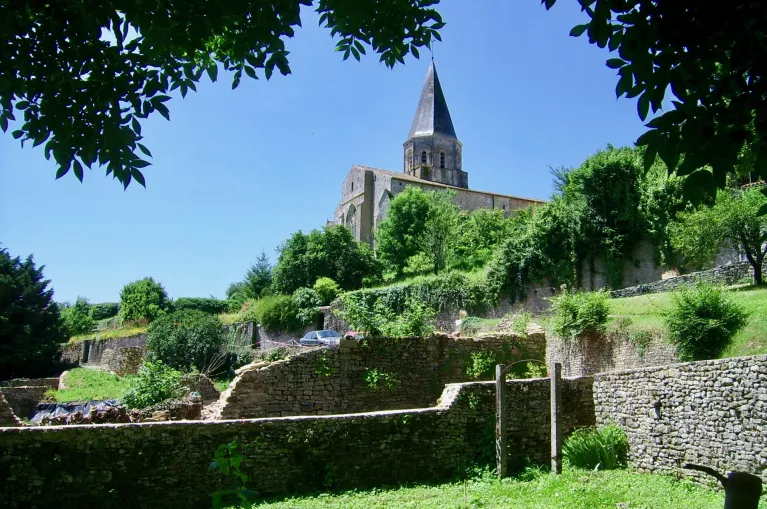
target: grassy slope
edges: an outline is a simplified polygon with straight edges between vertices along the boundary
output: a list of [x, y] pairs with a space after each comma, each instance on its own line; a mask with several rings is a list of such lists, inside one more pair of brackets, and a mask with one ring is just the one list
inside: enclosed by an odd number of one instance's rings
[[[734, 357], [767, 353], [767, 287], [756, 288], [752, 286], [730, 289], [731, 294], [736, 301], [745, 307], [750, 314], [749, 322], [747, 326], [735, 336], [733, 342], [724, 353], [723, 357]], [[662, 313], [671, 306], [671, 293], [659, 293], [641, 296], [610, 300], [611, 312], [611, 318], [630, 317], [634, 325], [643, 328], [663, 328], [663, 322]]]
[[64, 381], [68, 389], [47, 392], [48, 395], [54, 398], [56, 402], [68, 402], [94, 400], [115, 399], [121, 398], [127, 390], [129, 385], [129, 379], [95, 369], [81, 368], [75, 368], [68, 372]]
[[432, 486], [407, 487], [290, 498], [257, 504], [252, 507], [276, 509], [297, 509], [342, 508], [346, 509], [407, 508], [429, 509], [482, 507], [487, 508], [566, 508], [570, 509], [615, 508], [620, 502], [630, 507], [701, 509], [705, 508], [718, 509], [723, 506], [723, 494], [718, 492], [669, 477], [636, 473], [631, 471], [611, 471], [597, 472], [566, 468], [562, 476], [544, 474], [534, 475], [532, 480], [506, 479], [502, 482], [489, 478], [469, 481], [464, 492], [464, 484], [459, 482]]

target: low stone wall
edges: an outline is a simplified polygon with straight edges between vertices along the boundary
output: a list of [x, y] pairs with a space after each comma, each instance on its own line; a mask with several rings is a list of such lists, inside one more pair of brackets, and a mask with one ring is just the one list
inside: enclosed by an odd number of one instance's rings
[[541, 333], [524, 336], [508, 335], [481, 335], [476, 339], [439, 335], [428, 338], [411, 338], [397, 339], [375, 338], [359, 345], [354, 341], [342, 341], [340, 348], [313, 349], [285, 360], [271, 363], [260, 362], [241, 368], [237, 377], [221, 397], [221, 418], [246, 418], [300, 415], [326, 415], [367, 411], [425, 407], [434, 404], [445, 384], [470, 380], [469, 371], [483, 361], [488, 370], [484, 379], [492, 379], [495, 361], [508, 363], [522, 359], [545, 359], [545, 336]]
[[45, 378], [38, 378], [32, 379], [24, 378], [14, 379], [2, 382], [0, 382], [0, 389], [7, 387], [20, 387], [39, 386], [57, 390], [59, 386], [59, 377], [47, 377]]
[[39, 386], [28, 386], [6, 387], [0, 389], [4, 395], [14, 414], [20, 418], [26, 418], [30, 417], [36, 407], [42, 400], [46, 391], [51, 388], [44, 385]]
[[[767, 483], [767, 365], [767, 355], [747, 357], [687, 363], [595, 375], [593, 388], [597, 421], [601, 424], [614, 422], [626, 430], [630, 444], [630, 460], [639, 470], [663, 473], [677, 473], [686, 462], [709, 466], [723, 473], [735, 470], [757, 474]], [[685, 476], [699, 476], [693, 471], [684, 471]], [[699, 475], [708, 482], [710, 477]]]
[[146, 334], [141, 334], [123, 338], [96, 340], [86, 340], [89, 344], [87, 355], [81, 362], [96, 365], [101, 365], [105, 354], [118, 349], [127, 348], [146, 348]]
[[[749, 262], [740, 262], [717, 267], [707, 270], [695, 272], [679, 276], [638, 285], [609, 292], [613, 298], [617, 298], [671, 291], [682, 286], [690, 285], [700, 280], [704, 280], [725, 285], [732, 285], [745, 278], [753, 277], [753, 269]], [[763, 274], [767, 275], [767, 263], [763, 267]]]
[[270, 331], [265, 329], [259, 325], [257, 327], [257, 341], [261, 350], [267, 350], [281, 346], [294, 345], [308, 332], [323, 328], [317, 324], [314, 325], [306, 327], [302, 330], [298, 332]]
[[[368, 488], [396, 483], [440, 481], [453, 478], [468, 467], [494, 460], [494, 384], [489, 381], [446, 386], [438, 407], [323, 417], [298, 417], [233, 421], [182, 422], [0, 429], [0, 478], [5, 482], [0, 494], [0, 506], [11, 508], [44, 507], [89, 507], [97, 500], [99, 507], [194, 508], [210, 507], [210, 494], [229, 485], [219, 474], [207, 472], [216, 447], [234, 441], [247, 446], [241, 468], [249, 477], [248, 486], [265, 496], [333, 489]], [[510, 431], [508, 436], [510, 465], [519, 464], [522, 458], [548, 463], [548, 379], [508, 381]], [[580, 404], [590, 398], [591, 379], [563, 381], [563, 418], [566, 430], [593, 424], [593, 413]]]
[[547, 338], [546, 349], [546, 361], [548, 366], [553, 362], [558, 362], [562, 364], [562, 375], [570, 377], [592, 375], [598, 373], [638, 368], [649, 366], [660, 366], [674, 363], [679, 361], [675, 347], [657, 335], [652, 336], [651, 341], [645, 344], [634, 344], [627, 337], [611, 334], [586, 334], [586, 335], [566, 341], [551, 335]]

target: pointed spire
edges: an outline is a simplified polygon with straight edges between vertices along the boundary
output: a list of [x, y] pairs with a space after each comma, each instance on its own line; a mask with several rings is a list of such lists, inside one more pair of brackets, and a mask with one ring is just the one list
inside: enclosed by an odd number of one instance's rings
[[433, 59], [427, 73], [426, 79], [411, 128], [409, 138], [434, 135], [457, 138], [445, 98], [440, 84]]

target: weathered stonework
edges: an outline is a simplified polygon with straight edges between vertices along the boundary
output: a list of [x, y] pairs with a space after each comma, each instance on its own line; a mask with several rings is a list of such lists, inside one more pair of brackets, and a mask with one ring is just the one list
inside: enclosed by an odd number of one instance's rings
[[42, 400], [46, 391], [51, 388], [44, 385], [33, 386], [2, 387], [2, 391], [7, 402], [17, 417], [22, 418], [28, 418], [33, 412], [35, 408]]
[[11, 427], [20, 426], [23, 424], [15, 415], [2, 392], [0, 392], [0, 427]]
[[[639, 470], [663, 473], [676, 473], [688, 462], [712, 467], [720, 472], [743, 471], [758, 475], [767, 483], [767, 361], [767, 355], [686, 363], [595, 375], [593, 391], [597, 422], [601, 424], [614, 422], [626, 430], [630, 444], [630, 460]], [[691, 471], [683, 471], [686, 477], [702, 475]]]
[[[316, 416], [231, 421], [199, 421], [28, 428], [0, 428], [0, 478], [5, 482], [0, 493], [0, 506], [11, 508], [48, 507], [75, 508], [92, 506], [95, 500], [103, 508], [141, 507], [183, 508], [210, 507], [210, 494], [229, 485], [217, 474], [207, 472], [216, 447], [233, 441], [249, 445], [241, 468], [249, 477], [248, 486], [263, 495], [309, 492], [327, 489], [368, 488], [402, 482], [424, 482], [450, 479], [469, 466], [494, 460], [494, 385], [492, 381], [449, 385], [444, 389], [438, 407], [322, 417]], [[548, 463], [548, 406], [545, 401], [549, 379], [507, 381], [511, 427], [508, 440], [510, 465], [519, 464], [522, 458]], [[563, 418], [566, 430], [593, 424], [593, 414], [585, 403], [590, 397], [591, 379], [563, 381]]]
[[[544, 359], [545, 339], [542, 333], [524, 336], [488, 334], [475, 339], [440, 335], [428, 338], [372, 339], [360, 346], [354, 341], [344, 341], [339, 348], [310, 350], [285, 360], [270, 363], [258, 362], [242, 368], [233, 383], [221, 396], [220, 417], [225, 419], [286, 416], [293, 415], [326, 415], [367, 411], [425, 407], [434, 404], [445, 384], [471, 380], [467, 370], [473, 366], [472, 354], [480, 354], [496, 360]], [[485, 379], [492, 379], [492, 372], [488, 372]], [[374, 378], [379, 382], [375, 385], [371, 382]]]
[[650, 366], [659, 366], [679, 362], [675, 347], [658, 336], [653, 336], [651, 341], [644, 345], [636, 345], [626, 338], [611, 334], [589, 334], [566, 341], [550, 334], [547, 338], [546, 347], [546, 361], [548, 366], [553, 362], [562, 363], [562, 376], [584, 376], [598, 373]]
[[[734, 284], [746, 278], [753, 277], [753, 269], [749, 262], [738, 262], [706, 270], [687, 274], [671, 278], [654, 281], [609, 292], [612, 297], [616, 298], [671, 291], [680, 287], [689, 285], [701, 280], [708, 281], [719, 284], [728, 285]], [[763, 274], [767, 277], [767, 263], [763, 268]]]

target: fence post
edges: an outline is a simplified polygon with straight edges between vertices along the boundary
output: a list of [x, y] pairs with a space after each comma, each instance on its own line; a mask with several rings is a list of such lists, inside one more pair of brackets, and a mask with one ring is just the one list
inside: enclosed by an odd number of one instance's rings
[[506, 433], [505, 416], [506, 409], [504, 404], [505, 396], [505, 370], [506, 366], [503, 364], [496, 365], [496, 449], [497, 471], [499, 478], [505, 478], [507, 471]]
[[560, 399], [561, 364], [555, 362], [551, 367], [550, 379], [551, 389], [550, 399], [551, 407], [551, 472], [557, 474], [561, 474], [562, 470], [561, 445], [561, 428], [559, 419]]

